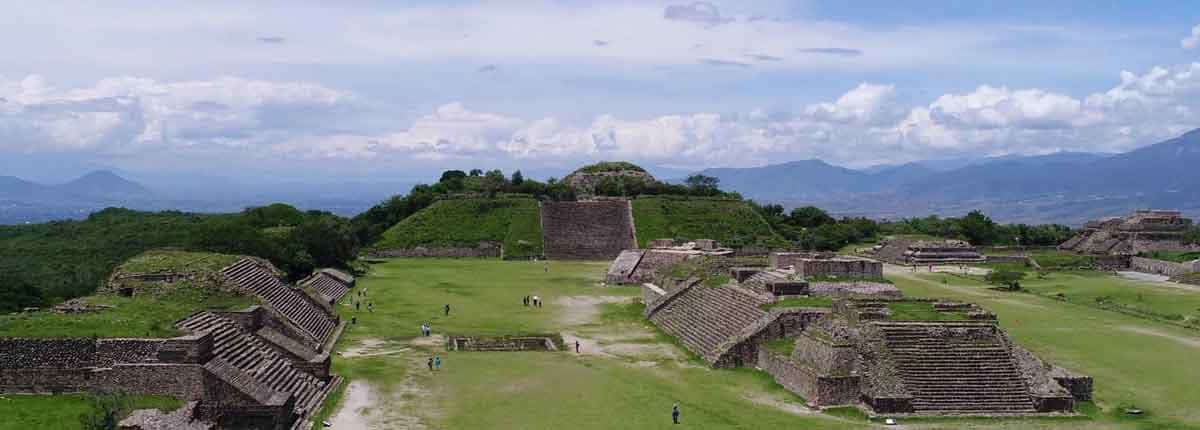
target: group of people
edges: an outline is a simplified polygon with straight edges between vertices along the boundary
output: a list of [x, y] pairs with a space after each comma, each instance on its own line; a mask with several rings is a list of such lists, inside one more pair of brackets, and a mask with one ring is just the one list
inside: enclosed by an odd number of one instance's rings
[[532, 306], [536, 308], [542, 308], [542, 301], [540, 297], [536, 295], [528, 295], [523, 298], [523, 304], [527, 307]]
[[440, 370], [440, 368], [442, 361], [439, 355], [435, 354], [434, 356], [429, 358], [427, 362], [430, 371], [436, 371]]

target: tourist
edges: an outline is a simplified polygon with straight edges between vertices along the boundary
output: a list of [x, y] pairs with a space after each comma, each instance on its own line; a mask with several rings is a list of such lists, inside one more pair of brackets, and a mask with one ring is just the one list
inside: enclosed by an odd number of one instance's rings
[[576, 340], [575, 343], [575, 350], [578, 355], [580, 352], [580, 344], [579, 340]]
[[434, 369], [434, 358], [432, 357], [431, 356], [428, 360], [427, 364], [430, 371], [433, 371]]
[[530, 305], [530, 297], [531, 296], [527, 295], [523, 297], [523, 304], [526, 308], [527, 307]]
[[360, 310], [360, 302], [355, 302], [356, 311]]
[[450, 304], [446, 304], [444, 307], [444, 315], [447, 316], [449, 315], [451, 307], [450, 308]]
[[541, 306], [541, 300], [539, 296], [535, 295], [532, 298], [533, 302], [533, 306], [536, 308], [540, 308]]
[[675, 402], [672, 409], [672, 415], [673, 423], [675, 424], [679, 424], [680, 409], [679, 404], [678, 402]]
[[356, 325], [356, 316], [352, 316], [352, 320], [351, 321], [352, 325]]
[[441, 362], [441, 360], [440, 355], [435, 355], [434, 360], [434, 370], [440, 370]]

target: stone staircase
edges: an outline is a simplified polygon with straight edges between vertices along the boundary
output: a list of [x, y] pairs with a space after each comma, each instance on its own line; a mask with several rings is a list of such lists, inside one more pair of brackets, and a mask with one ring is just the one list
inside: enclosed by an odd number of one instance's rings
[[314, 273], [299, 284], [311, 288], [322, 296], [330, 303], [335, 303], [348, 293], [349, 288], [346, 284], [323, 272], [318, 271]]
[[611, 264], [606, 275], [606, 283], [613, 284], [634, 283], [633, 275], [639, 263], [642, 259], [645, 251], [632, 249], [630, 250], [623, 250]]
[[618, 256], [622, 250], [637, 248], [630, 204], [628, 201], [595, 201], [591, 202], [545, 202], [541, 204], [541, 218], [543, 234], [544, 253], [548, 259], [567, 260], [611, 260]]
[[733, 287], [708, 287], [700, 285], [693, 285], [667, 299], [671, 301], [660, 307], [649, 316], [650, 321], [669, 334], [676, 337], [684, 346], [711, 363], [716, 362], [725, 352], [724, 347], [727, 342], [741, 334], [744, 330], [769, 314], [758, 307], [766, 302], [757, 296], [739, 291]]
[[295, 399], [294, 410], [301, 416], [306, 416], [319, 407], [332, 381], [323, 381], [293, 366], [287, 358], [273, 350], [269, 345], [244, 329], [234, 321], [209, 312], [199, 312], [175, 324], [178, 328], [194, 333], [211, 332], [213, 337], [213, 356], [243, 373], [261, 385], [275, 391], [291, 394]]
[[742, 286], [760, 292], [769, 292], [768, 283], [786, 281], [788, 280], [787, 276], [779, 272], [773, 271], [762, 271], [751, 276], [741, 283]]
[[942, 414], [1020, 414], [1036, 412], [1031, 394], [1011, 352], [1003, 342], [996, 326], [990, 324], [952, 323], [890, 323], [876, 322], [892, 355], [901, 380], [911, 395], [914, 412]]
[[271, 309], [308, 334], [318, 344], [322, 344], [328, 340], [338, 325], [336, 318], [308, 298], [303, 291], [291, 288], [278, 279], [273, 272], [253, 259], [245, 258], [222, 270], [223, 274], [245, 291], [258, 297]]

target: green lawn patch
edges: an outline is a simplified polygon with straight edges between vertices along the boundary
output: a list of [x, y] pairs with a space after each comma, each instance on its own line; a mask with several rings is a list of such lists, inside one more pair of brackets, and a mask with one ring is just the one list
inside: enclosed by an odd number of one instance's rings
[[0, 315], [0, 336], [21, 337], [171, 337], [182, 334], [173, 326], [175, 322], [195, 312], [208, 309], [223, 310], [243, 309], [257, 303], [254, 299], [237, 294], [206, 288], [193, 288], [186, 281], [169, 286], [163, 286], [158, 290], [144, 290], [133, 297], [124, 297], [113, 294], [98, 294], [80, 299], [90, 304], [114, 307], [93, 312], [70, 314], [62, 314], [47, 310], [41, 311]]
[[1157, 251], [1144, 253], [1138, 255], [1141, 257], [1180, 263], [1186, 263], [1200, 259], [1200, 252], [1179, 252]]
[[195, 252], [165, 249], [148, 251], [132, 258], [119, 266], [117, 270], [126, 273], [154, 273], [173, 272], [177, 273], [190, 272], [216, 272], [234, 263], [244, 257], [240, 256], [205, 252]]
[[101, 404], [107, 404], [117, 410], [118, 416], [122, 417], [136, 409], [158, 409], [164, 411], [171, 411], [179, 408], [183, 403], [173, 398], [160, 396], [108, 396], [102, 397], [80, 394], [46, 395], [27, 395], [1, 394], [0, 399], [0, 430], [78, 430], [84, 427], [82, 417], [92, 415], [103, 409]]
[[692, 240], [697, 239], [715, 239], [723, 246], [734, 247], [753, 245], [769, 245], [782, 246], [787, 243], [772, 230], [766, 221], [745, 202], [736, 200], [698, 199], [675, 197], [646, 197], [634, 199], [632, 203], [638, 244], [643, 248], [650, 240], [668, 238]]
[[383, 233], [382, 239], [374, 245], [373, 249], [403, 249], [421, 246], [430, 247], [476, 247], [481, 242], [503, 243], [506, 258], [526, 258], [542, 255], [542, 239], [538, 202], [531, 198], [464, 198], [441, 200], [405, 219]]
[[777, 354], [784, 356], [790, 356], [795, 348], [795, 339], [781, 338], [783, 339], [774, 339], [766, 342], [766, 345], [769, 350]]

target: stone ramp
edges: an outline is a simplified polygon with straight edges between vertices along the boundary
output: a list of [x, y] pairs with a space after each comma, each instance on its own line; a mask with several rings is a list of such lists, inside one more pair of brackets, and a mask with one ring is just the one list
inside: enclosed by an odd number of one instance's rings
[[300, 285], [311, 288], [331, 303], [335, 303], [347, 294], [350, 288], [349, 286], [333, 276], [321, 271], [317, 271], [299, 283]]
[[902, 382], [912, 396], [913, 411], [917, 413], [946, 414], [1027, 414], [1036, 412], [1030, 391], [1011, 352], [1003, 340], [998, 327], [989, 323], [893, 323], [875, 322], [883, 334], [885, 343], [890, 352]]
[[639, 263], [642, 259], [645, 251], [641, 250], [623, 250], [611, 264], [606, 275], [606, 282], [609, 284], [627, 284], [636, 282], [632, 277]]
[[254, 391], [287, 393], [295, 397], [294, 411], [301, 416], [306, 416], [319, 407], [327, 391], [327, 382], [313, 376], [292, 365], [291, 361], [271, 348], [268, 344], [245, 330], [234, 321], [210, 312], [199, 312], [177, 323], [178, 328], [194, 333], [211, 332], [213, 337], [213, 355], [216, 359], [206, 367], [230, 367], [219, 371], [229, 373], [236, 369], [237, 373], [228, 375], [234, 380], [251, 381]]
[[767, 316], [768, 312], [759, 308], [766, 301], [756, 296], [731, 287], [708, 287], [701, 285], [692, 285], [664, 300], [669, 301], [653, 311], [649, 317], [650, 321], [667, 333], [677, 338], [686, 347], [711, 364], [718, 362], [730, 346], [730, 341], [738, 337], [747, 329]]
[[252, 258], [245, 258], [222, 270], [225, 276], [243, 290], [259, 298], [272, 310], [309, 335], [318, 347], [326, 342], [334, 332], [338, 324], [337, 319], [323, 308], [314, 303], [304, 292], [287, 286], [268, 268]]
[[610, 260], [615, 258], [624, 250], [637, 248], [631, 207], [629, 201], [616, 201], [564, 202], [545, 202], [541, 204], [541, 216], [544, 254], [548, 259], [563, 260]]

